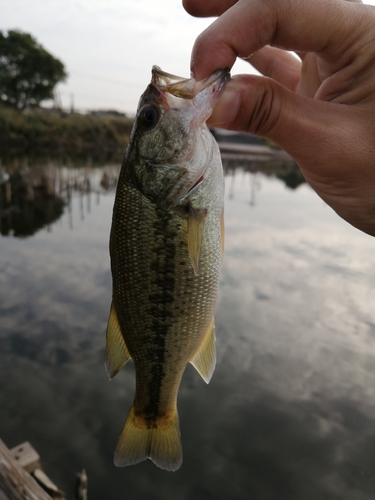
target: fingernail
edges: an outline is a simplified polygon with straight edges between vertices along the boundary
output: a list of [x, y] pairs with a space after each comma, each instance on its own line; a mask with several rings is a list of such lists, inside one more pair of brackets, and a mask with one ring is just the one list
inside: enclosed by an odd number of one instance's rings
[[208, 122], [210, 126], [221, 126], [232, 123], [235, 119], [237, 115], [241, 102], [241, 98], [239, 92], [235, 90], [226, 89], [218, 101]]

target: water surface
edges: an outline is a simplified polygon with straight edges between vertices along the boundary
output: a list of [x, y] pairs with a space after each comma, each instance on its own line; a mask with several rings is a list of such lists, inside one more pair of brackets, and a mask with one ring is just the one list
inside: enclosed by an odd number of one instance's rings
[[[375, 240], [344, 223], [304, 183], [292, 191], [277, 176], [232, 168], [226, 179], [226, 245], [216, 317], [218, 364], [211, 383], [207, 386], [190, 365], [185, 372], [178, 399], [184, 455], [183, 467], [173, 474], [159, 469], [149, 461], [119, 470], [112, 464], [113, 453], [126, 414], [134, 396], [134, 374], [131, 362], [110, 383], [104, 368], [105, 331], [111, 296], [108, 242], [114, 193], [110, 186], [99, 185], [104, 171], [93, 169], [71, 173], [60, 169], [55, 176], [56, 197], [48, 216], [28, 224], [26, 234], [14, 228], [15, 211], [2, 212], [2, 235], [0, 239], [0, 436], [10, 448], [28, 439], [41, 455], [45, 472], [72, 498], [75, 473], [84, 467], [88, 472], [90, 500], [194, 499], [319, 500], [372, 500], [375, 496]], [[69, 189], [62, 188], [67, 176], [81, 179]]]

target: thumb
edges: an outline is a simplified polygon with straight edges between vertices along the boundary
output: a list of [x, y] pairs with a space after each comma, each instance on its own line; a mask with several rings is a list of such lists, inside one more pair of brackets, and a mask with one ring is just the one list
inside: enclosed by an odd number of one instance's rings
[[234, 76], [220, 98], [208, 123], [209, 125], [235, 130], [247, 131], [268, 138], [281, 147], [293, 158], [300, 167], [308, 183], [340, 216], [356, 227], [369, 234], [375, 235], [375, 224], [374, 220], [375, 170], [373, 166], [373, 142], [374, 132], [372, 107], [366, 102], [349, 105], [336, 102], [319, 100], [299, 95], [289, 90], [272, 79], [251, 75]]
[[[248, 132], [268, 138], [281, 147], [301, 166], [310, 162], [312, 157], [317, 160], [317, 144], [326, 142], [328, 136], [332, 136], [334, 129], [339, 127], [337, 113], [342, 114], [338, 109], [341, 105], [298, 95], [270, 78], [253, 75], [238, 75], [231, 79], [219, 100], [208, 122], [209, 125], [228, 129]], [[338, 129], [338, 141], [341, 133]], [[338, 148], [343, 146], [338, 144]]]

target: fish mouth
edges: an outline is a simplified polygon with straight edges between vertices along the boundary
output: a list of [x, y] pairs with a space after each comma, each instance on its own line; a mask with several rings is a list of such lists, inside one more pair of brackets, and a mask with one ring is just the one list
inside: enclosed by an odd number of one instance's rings
[[197, 81], [193, 78], [184, 78], [165, 72], [158, 66], [154, 65], [152, 69], [152, 79], [151, 83], [160, 91], [167, 92], [176, 97], [184, 99], [194, 99], [202, 92], [210, 88], [212, 89], [212, 93], [220, 93], [230, 78], [230, 70], [227, 68], [217, 70], [211, 75], [205, 79]]
[[191, 118], [191, 124], [199, 127], [209, 118], [216, 103], [230, 78], [230, 70], [227, 68], [217, 70], [211, 75], [203, 80], [197, 81], [193, 78], [183, 78], [163, 71], [157, 66], [153, 66], [151, 85], [156, 91], [162, 105], [166, 111], [170, 110], [179, 110]]
[[214, 97], [214, 94], [220, 94], [229, 80], [230, 78], [230, 71], [227, 67], [216, 71], [211, 75], [205, 79], [196, 82], [195, 84], [196, 96], [207, 90], [211, 90], [211, 93]]
[[160, 91], [168, 92], [177, 97], [180, 97], [186, 99], [190, 99], [194, 97], [194, 92], [195, 80], [191, 78], [189, 79], [181, 77], [165, 72], [159, 67], [155, 64], [152, 68], [152, 78], [151, 83]]

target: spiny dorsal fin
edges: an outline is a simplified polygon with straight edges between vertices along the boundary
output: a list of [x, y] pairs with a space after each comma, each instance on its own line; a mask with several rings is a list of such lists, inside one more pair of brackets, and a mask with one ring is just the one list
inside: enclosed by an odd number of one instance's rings
[[123, 337], [113, 302], [112, 301], [106, 335], [106, 348], [105, 365], [110, 378], [111, 380], [131, 358], [131, 356], [128, 350]]
[[198, 274], [199, 268], [199, 261], [203, 234], [204, 222], [207, 213], [206, 209], [201, 210], [197, 210], [191, 207], [189, 209], [188, 232], [188, 249], [191, 262], [193, 268], [196, 275]]
[[208, 384], [211, 378], [215, 368], [216, 362], [215, 332], [214, 318], [213, 317], [208, 328], [197, 351], [194, 356], [190, 361], [207, 384]]

